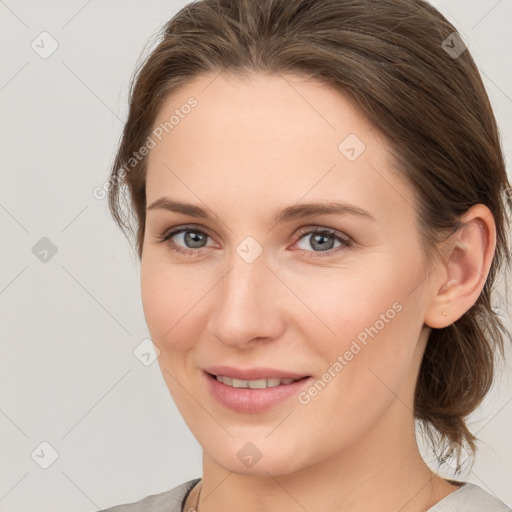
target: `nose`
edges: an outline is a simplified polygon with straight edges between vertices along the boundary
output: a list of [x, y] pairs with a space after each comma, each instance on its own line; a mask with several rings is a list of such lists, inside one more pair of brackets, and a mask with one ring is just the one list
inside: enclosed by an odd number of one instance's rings
[[275, 275], [267, 266], [265, 258], [261, 256], [254, 262], [248, 263], [234, 253], [227, 271], [219, 284], [214, 288], [213, 297], [214, 306], [208, 320], [208, 332], [226, 345], [242, 349], [247, 348], [252, 348], [254, 341], [277, 339], [282, 333], [284, 328], [284, 312], [280, 309], [282, 305], [279, 298], [283, 292], [283, 285]]

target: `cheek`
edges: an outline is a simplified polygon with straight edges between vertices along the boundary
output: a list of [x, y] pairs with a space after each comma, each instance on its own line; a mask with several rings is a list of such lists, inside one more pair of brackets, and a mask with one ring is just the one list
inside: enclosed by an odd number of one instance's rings
[[172, 334], [181, 315], [184, 304], [187, 300], [186, 295], [190, 288], [183, 289], [183, 284], [179, 278], [178, 272], [172, 272], [163, 265], [148, 258], [141, 265], [141, 296], [145, 318], [154, 342], [160, 344]]
[[[331, 277], [318, 281], [304, 278], [298, 285], [298, 289], [318, 318], [316, 322], [309, 324], [303, 334], [319, 356], [326, 362], [324, 368], [317, 368], [317, 372], [324, 372], [320, 378], [333, 390], [325, 393], [325, 398], [334, 409], [344, 408], [356, 410], [369, 403], [376, 404], [374, 398], [384, 399], [393, 397], [391, 390], [396, 393], [404, 382], [410, 369], [422, 324], [421, 312], [418, 306], [421, 300], [417, 293], [411, 293], [420, 279], [417, 267], [411, 266], [398, 268], [392, 260], [386, 266], [383, 262], [374, 268], [366, 267], [365, 272], [343, 272], [336, 278]], [[319, 388], [323, 390], [323, 384], [319, 383]]]
[[186, 419], [190, 417], [190, 411], [193, 405], [190, 400], [190, 396], [186, 391], [183, 386], [190, 378], [187, 358], [187, 354], [192, 350], [200, 335], [199, 330], [194, 331], [200, 324], [194, 316], [199, 313], [200, 293], [204, 294], [205, 290], [197, 287], [191, 280], [193, 272], [181, 271], [177, 265], [172, 266], [165, 262], [161, 262], [157, 259], [146, 256], [141, 265], [141, 296], [145, 318], [152, 340], [161, 352], [157, 360], [169, 391], [178, 408]]
[[287, 276], [295, 293], [314, 314], [309, 315], [312, 319], [310, 330], [316, 329], [318, 335], [311, 337], [311, 341], [318, 339], [324, 341], [316, 344], [318, 348], [324, 347], [328, 354], [334, 347], [341, 349], [354, 338], [359, 338], [363, 342], [377, 331], [381, 333], [392, 331], [391, 325], [396, 323], [406, 302], [411, 301], [408, 295], [413, 288], [413, 284], [417, 279], [416, 272], [407, 273], [405, 269], [395, 269], [393, 265], [381, 260], [381, 264], [358, 269], [353, 268], [316, 270], [316, 275], [308, 274]]
[[192, 348], [200, 334], [205, 316], [204, 309], [206, 295], [215, 282], [213, 278], [209, 279], [207, 275], [194, 270], [193, 265], [172, 265], [165, 261], [155, 258], [148, 257], [141, 264], [141, 295], [145, 319], [153, 341], [159, 346], [161, 351], [178, 352], [186, 351]]

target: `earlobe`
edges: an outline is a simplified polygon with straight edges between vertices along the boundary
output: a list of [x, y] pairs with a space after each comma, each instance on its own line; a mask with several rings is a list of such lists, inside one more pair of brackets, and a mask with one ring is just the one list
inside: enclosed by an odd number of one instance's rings
[[457, 231], [446, 241], [449, 256], [441, 264], [443, 271], [439, 273], [439, 279], [432, 283], [433, 295], [425, 316], [425, 323], [432, 328], [443, 328], [453, 323], [472, 307], [477, 300], [484, 286], [491, 264], [494, 255], [496, 243], [496, 228], [492, 214], [486, 206], [479, 204], [470, 208], [464, 217]]

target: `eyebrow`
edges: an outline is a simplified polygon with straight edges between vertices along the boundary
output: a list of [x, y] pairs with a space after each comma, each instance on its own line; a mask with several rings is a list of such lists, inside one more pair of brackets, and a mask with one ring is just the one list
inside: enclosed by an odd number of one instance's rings
[[[299, 218], [305, 218], [318, 215], [333, 214], [350, 214], [364, 217], [374, 221], [377, 219], [369, 212], [356, 206], [345, 202], [335, 201], [336, 202], [312, 203], [305, 203], [289, 206], [281, 210], [276, 211], [272, 217], [273, 223], [280, 223]], [[162, 209], [194, 217], [213, 220], [207, 209], [188, 203], [178, 202], [166, 197], [160, 197], [145, 209], [152, 210]]]

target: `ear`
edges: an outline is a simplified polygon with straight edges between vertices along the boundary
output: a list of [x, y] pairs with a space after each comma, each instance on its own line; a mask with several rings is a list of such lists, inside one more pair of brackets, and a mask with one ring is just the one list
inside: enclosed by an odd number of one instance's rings
[[425, 321], [426, 325], [433, 328], [443, 328], [453, 323], [472, 307], [477, 300], [485, 284], [496, 248], [496, 228], [493, 216], [490, 210], [482, 204], [477, 204], [470, 208], [463, 217], [459, 229], [446, 241], [445, 252], [446, 256], [441, 263], [440, 272], [435, 274], [441, 277], [433, 282], [433, 295], [426, 312]]

